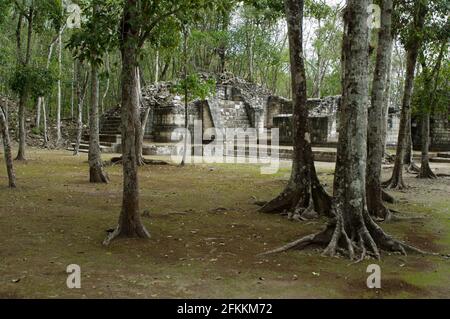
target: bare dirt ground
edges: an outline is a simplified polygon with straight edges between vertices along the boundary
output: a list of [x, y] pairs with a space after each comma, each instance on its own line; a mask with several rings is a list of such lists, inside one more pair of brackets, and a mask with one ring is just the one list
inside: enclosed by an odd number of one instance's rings
[[[101, 244], [106, 235], [106, 230], [115, 226], [121, 206], [121, 165], [106, 168], [112, 181], [109, 185], [93, 185], [88, 183], [87, 155], [72, 156], [70, 152], [30, 149], [27, 163], [16, 163], [18, 189], [7, 190], [3, 154], [0, 161], [0, 298], [112, 298], [116, 297], [177, 298], [230, 298], [234, 297], [269, 298], [450, 298], [450, 260], [442, 256], [404, 256], [384, 253], [381, 261], [370, 259], [352, 266], [346, 258], [325, 258], [314, 248], [299, 252], [295, 251], [263, 257], [258, 254], [320, 229], [326, 223], [325, 219], [307, 222], [291, 222], [280, 216], [264, 215], [256, 212], [255, 200], [268, 200], [282, 189], [289, 172], [289, 163], [285, 163], [276, 175], [261, 175], [258, 165], [198, 164], [182, 168], [175, 166], [145, 166], [140, 171], [141, 208], [151, 213], [142, 219], [152, 235], [151, 240], [119, 240], [106, 247]], [[423, 218], [383, 224], [384, 228], [397, 237], [423, 249], [444, 254], [450, 254], [450, 178], [422, 181], [407, 173], [406, 181], [411, 187], [403, 192], [391, 192], [400, 202], [390, 206], [405, 216], [418, 216]], [[382, 272], [381, 289], [375, 290], [366, 288], [367, 264], [379, 263]], [[66, 285], [66, 267], [70, 264], [80, 264], [82, 276], [82, 289], [68, 289]], [[330, 190], [332, 184], [333, 163], [317, 163], [320, 177]], [[441, 173], [450, 173], [449, 164], [435, 164]], [[390, 171], [388, 167], [384, 172], [386, 179]]]

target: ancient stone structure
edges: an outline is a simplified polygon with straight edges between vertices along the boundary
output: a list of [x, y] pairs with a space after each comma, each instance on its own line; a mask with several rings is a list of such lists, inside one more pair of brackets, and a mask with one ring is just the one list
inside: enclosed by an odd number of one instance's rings
[[[450, 151], [450, 105], [448, 112], [444, 112], [438, 115], [432, 116], [430, 120], [430, 151]], [[419, 117], [412, 119], [412, 137], [413, 141], [414, 149], [421, 150], [421, 121]]]
[[[307, 102], [307, 106], [310, 111], [309, 113], [309, 117], [311, 133], [311, 140], [314, 146], [315, 145], [331, 146], [336, 144], [338, 139], [338, 133], [337, 129], [338, 125], [338, 119], [337, 115], [340, 102], [340, 96], [334, 96], [321, 99], [309, 99]], [[292, 103], [283, 99], [277, 103], [269, 104], [273, 109], [268, 112], [271, 116], [272, 127], [278, 127], [280, 131], [280, 143], [286, 145], [292, 145]]]
[[[216, 93], [203, 101], [195, 101], [189, 104], [189, 122], [191, 127], [195, 120], [202, 120], [203, 130], [213, 127], [217, 130], [228, 128], [254, 128], [260, 133], [266, 128], [269, 133], [272, 128], [279, 128], [280, 143], [286, 145], [292, 145], [292, 127], [291, 123], [292, 111], [292, 102], [284, 98], [272, 94], [260, 86], [246, 82], [238, 78], [222, 76], [217, 81]], [[143, 99], [145, 107], [150, 107], [151, 111], [146, 129], [146, 138], [155, 142], [173, 142], [178, 140], [182, 137], [172, 133], [178, 128], [184, 128], [184, 104], [182, 98], [170, 92], [173, 84], [169, 83], [161, 83], [147, 87], [143, 91]], [[321, 99], [311, 99], [307, 101], [311, 110], [310, 117], [312, 132], [312, 140], [314, 144], [329, 145], [337, 143], [337, 112], [340, 96]]]
[[[276, 96], [262, 87], [227, 74], [216, 77], [216, 93], [204, 100], [196, 100], [188, 104], [189, 125], [192, 133], [194, 121], [201, 121], [202, 129], [203, 143], [209, 143], [215, 136], [204, 136], [203, 133], [208, 129], [223, 130], [227, 128], [256, 128], [257, 133], [267, 129], [269, 136], [272, 128], [279, 128], [279, 145], [292, 145], [292, 102], [282, 97]], [[173, 143], [181, 140], [185, 121], [184, 117], [185, 111], [183, 98], [172, 92], [174, 83], [168, 82], [161, 83], [144, 88], [142, 92], [142, 115], [146, 109], [150, 108], [145, 134], [146, 143], [150, 142], [159, 143]], [[311, 139], [314, 146], [335, 146], [338, 140], [339, 122], [338, 116], [340, 100], [340, 96], [333, 96], [320, 99], [311, 99], [307, 101], [310, 112]], [[116, 108], [109, 111], [101, 118], [101, 139], [104, 151], [118, 151], [120, 146], [120, 109]], [[439, 121], [434, 118], [432, 126], [432, 148], [445, 151], [450, 149], [450, 128], [447, 117]], [[399, 111], [394, 108], [389, 109], [387, 124], [387, 145], [395, 145], [397, 141], [399, 122]], [[413, 135], [416, 130], [413, 125]], [[414, 137], [414, 141], [420, 140]]]

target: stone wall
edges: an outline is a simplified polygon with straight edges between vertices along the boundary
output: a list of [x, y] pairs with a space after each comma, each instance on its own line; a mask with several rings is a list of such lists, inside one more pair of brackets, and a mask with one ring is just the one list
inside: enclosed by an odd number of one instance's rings
[[[430, 120], [430, 151], [450, 151], [450, 122], [447, 114], [443, 114], [434, 116]], [[420, 118], [412, 118], [412, 137], [413, 141], [414, 149], [420, 151], [421, 149], [421, 125]]]
[[[337, 116], [340, 100], [340, 96], [333, 96], [322, 99], [308, 99], [307, 103], [307, 107], [309, 110], [309, 124], [311, 131], [311, 140], [313, 144], [326, 146], [336, 144], [338, 137], [337, 129], [338, 125]], [[270, 100], [267, 114], [272, 117], [271, 129], [277, 127], [279, 130], [280, 144], [287, 145], [292, 145], [292, 102], [287, 100], [271, 97]], [[267, 119], [268, 123], [271, 122]]]
[[[202, 120], [204, 130], [213, 127], [217, 129], [230, 128], [256, 128], [260, 131], [265, 128], [269, 129], [278, 128], [279, 132], [280, 144], [292, 145], [292, 101], [272, 94], [260, 86], [226, 74], [217, 77], [217, 88], [215, 94], [204, 101], [196, 101], [189, 104], [189, 122], [191, 127], [195, 120]], [[146, 130], [146, 138], [158, 142], [172, 142], [172, 131], [184, 127], [184, 103], [181, 97], [173, 94], [171, 90], [173, 83], [168, 82], [150, 86], [143, 89], [143, 98], [144, 104], [151, 107], [149, 119]], [[338, 116], [340, 100], [340, 96], [333, 96], [320, 99], [308, 99], [307, 106], [310, 111], [310, 123], [312, 143], [316, 145], [327, 146], [335, 146], [338, 140], [339, 121]], [[450, 143], [450, 129], [447, 119], [440, 120], [436, 117], [432, 125], [432, 148], [440, 150], [448, 150]], [[391, 109], [388, 114], [387, 129], [387, 145], [394, 146], [397, 142], [400, 114], [398, 110]]]
[[400, 112], [389, 112], [388, 114], [386, 126], [386, 145], [389, 146], [396, 146], [398, 140], [398, 136], [400, 123]]

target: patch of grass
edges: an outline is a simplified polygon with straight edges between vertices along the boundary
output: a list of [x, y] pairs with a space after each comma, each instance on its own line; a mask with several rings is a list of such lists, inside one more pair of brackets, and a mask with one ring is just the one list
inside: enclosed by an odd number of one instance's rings
[[[291, 222], [280, 216], [256, 213], [255, 200], [269, 200], [281, 190], [288, 178], [289, 168], [285, 164], [276, 175], [261, 175], [259, 165], [208, 164], [194, 165], [182, 168], [175, 166], [146, 166], [140, 169], [141, 210], [150, 210], [150, 216], [142, 219], [153, 237], [148, 241], [129, 239], [115, 241], [108, 248], [101, 245], [108, 229], [116, 225], [120, 210], [122, 193], [122, 167], [118, 165], [106, 168], [112, 182], [107, 185], [88, 184], [87, 155], [73, 156], [68, 152], [31, 149], [28, 162], [16, 164], [18, 187], [15, 191], [7, 189], [3, 159], [0, 162], [0, 297], [63, 298], [86, 297], [136, 297], [157, 298], [164, 297], [187, 298], [203, 297], [220, 298], [242, 297], [257, 298], [320, 298], [327, 297], [342, 298], [449, 297], [448, 259], [438, 257], [404, 256], [384, 254], [380, 264], [382, 271], [382, 289], [377, 291], [366, 288], [367, 265], [378, 262], [371, 259], [350, 267], [348, 259], [320, 257], [320, 250], [313, 248], [300, 252], [295, 251], [264, 257], [256, 257], [259, 253], [320, 229], [325, 225], [326, 219], [301, 223]], [[415, 188], [408, 192], [394, 194], [408, 201], [392, 206], [406, 214], [425, 214], [428, 218], [382, 225], [390, 233], [422, 248], [429, 248], [438, 252], [448, 252], [450, 247], [448, 216], [449, 199], [437, 190], [431, 197], [425, 188]], [[79, 264], [82, 271], [82, 289], [71, 290], [66, 287], [66, 267], [70, 264]], [[318, 169], [321, 180], [331, 189], [333, 175], [329, 165], [319, 164]], [[448, 185], [439, 181], [427, 187], [445, 190]]]

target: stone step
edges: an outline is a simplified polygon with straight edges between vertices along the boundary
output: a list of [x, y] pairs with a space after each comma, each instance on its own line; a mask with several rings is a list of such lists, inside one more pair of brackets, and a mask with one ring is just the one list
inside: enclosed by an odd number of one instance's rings
[[121, 133], [120, 131], [116, 130], [101, 130], [101, 132], [100, 130], [101, 134], [106, 135], [120, 135]]
[[432, 157], [434, 158], [430, 158], [430, 162], [437, 163], [450, 163], [450, 158], [446, 157]]
[[[79, 149], [79, 152], [82, 153], [89, 153], [89, 151], [84, 149]], [[72, 147], [70, 147], [65, 150], [72, 152], [74, 151], [74, 148]]]
[[[84, 140], [81, 144], [80, 142], [79, 149], [87, 149], [88, 151], [89, 147], [89, 143], [85, 141]], [[107, 145], [100, 144], [100, 148], [101, 150], [111, 148], [110, 146], [105, 146]], [[76, 143], [71, 143], [71, 146], [74, 147], [75, 147]]]
[[439, 152], [438, 154], [437, 152], [437, 157], [442, 158], [450, 158], [450, 152]]
[[[99, 134], [99, 139], [101, 144], [104, 143], [121, 143], [121, 135], [119, 134]], [[88, 141], [89, 139], [89, 134], [85, 134], [81, 137], [84, 141]]]

